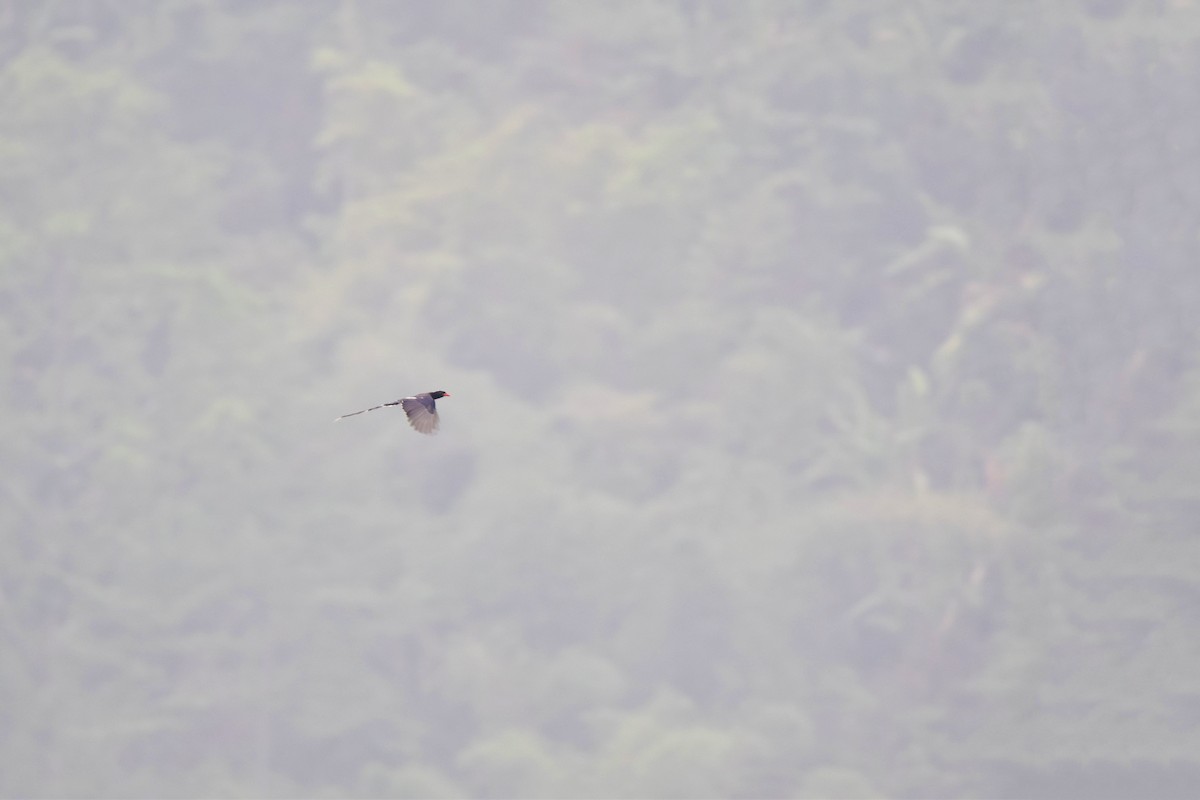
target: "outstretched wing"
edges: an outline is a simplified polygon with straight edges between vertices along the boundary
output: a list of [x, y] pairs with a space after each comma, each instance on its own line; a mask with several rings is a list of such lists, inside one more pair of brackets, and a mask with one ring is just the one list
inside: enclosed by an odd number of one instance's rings
[[408, 418], [410, 425], [417, 431], [423, 434], [433, 434], [437, 432], [439, 425], [439, 418], [436, 411], [435, 400], [426, 396], [405, 398], [400, 402]]

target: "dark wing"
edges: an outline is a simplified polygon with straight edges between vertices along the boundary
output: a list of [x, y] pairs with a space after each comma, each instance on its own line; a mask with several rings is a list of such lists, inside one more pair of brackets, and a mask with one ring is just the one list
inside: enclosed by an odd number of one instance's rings
[[437, 432], [439, 425], [439, 418], [436, 411], [435, 401], [427, 394], [421, 394], [414, 397], [404, 398], [401, 403], [411, 425], [417, 431], [424, 434], [433, 434]]

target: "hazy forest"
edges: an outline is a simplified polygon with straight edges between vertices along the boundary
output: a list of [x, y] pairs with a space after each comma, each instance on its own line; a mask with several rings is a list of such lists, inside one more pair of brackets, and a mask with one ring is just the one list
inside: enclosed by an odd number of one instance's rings
[[[0, 431], [0, 797], [1194, 798], [1200, 772], [1200, 0], [0, 0]], [[440, 435], [417, 435], [394, 408], [332, 423], [347, 411], [442, 388]]]

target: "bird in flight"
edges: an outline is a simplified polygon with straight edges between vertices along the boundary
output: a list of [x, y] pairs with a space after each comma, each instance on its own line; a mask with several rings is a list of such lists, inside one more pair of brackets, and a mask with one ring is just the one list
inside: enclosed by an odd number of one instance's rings
[[422, 393], [340, 416], [335, 421], [385, 407], [400, 405], [405, 412], [411, 426], [417, 431], [424, 434], [433, 434], [437, 432], [439, 425], [439, 419], [436, 408], [436, 400], [442, 398], [451, 396], [447, 392], [440, 390]]

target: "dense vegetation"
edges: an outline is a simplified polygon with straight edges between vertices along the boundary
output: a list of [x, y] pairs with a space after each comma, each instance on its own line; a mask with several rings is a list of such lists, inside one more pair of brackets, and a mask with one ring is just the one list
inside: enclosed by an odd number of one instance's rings
[[[653, 797], [1190, 796], [1200, 781], [1200, 112], [1200, 4], [1192, 0], [1066, 0], [1050, 3], [907, 0], [413, 1], [21, 0], [0, 4], [0, 431], [0, 796]], [[442, 436], [418, 437], [389, 409], [331, 425], [333, 416], [407, 393], [444, 388]]]

